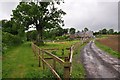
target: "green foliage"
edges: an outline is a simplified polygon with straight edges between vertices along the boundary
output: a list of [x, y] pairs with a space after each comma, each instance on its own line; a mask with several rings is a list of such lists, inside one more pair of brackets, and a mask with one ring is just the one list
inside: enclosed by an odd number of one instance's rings
[[109, 29], [108, 32], [108, 34], [113, 34], [114, 32], [114, 30], [113, 29]]
[[115, 32], [112, 34], [119, 34], [119, 32]]
[[99, 35], [101, 33], [97, 32], [94, 32], [93, 35]]
[[2, 42], [10, 46], [12, 46], [17, 45], [21, 43], [21, 39], [19, 37], [6, 32], [2, 32], [2, 40], [3, 38]]
[[37, 31], [35, 30], [31, 31], [26, 32], [27, 40], [28, 41], [35, 41], [37, 36]]
[[120, 31], [117, 33], [120, 34]]
[[29, 29], [30, 27], [28, 26], [33, 25], [35, 26], [33, 27], [35, 27], [37, 31], [37, 36], [38, 34], [36, 41], [37, 39], [37, 43], [42, 42], [43, 40], [43, 34], [44, 30], [58, 27], [62, 26], [64, 21], [62, 20], [62, 16], [66, 14], [63, 10], [62, 12], [62, 9], [55, 8], [55, 3], [57, 3], [59, 5], [61, 1], [56, 1], [52, 2], [37, 2], [39, 3], [31, 2], [20, 2], [20, 3], [14, 11], [13, 9], [13, 16], [12, 20], [16, 23], [18, 23], [20, 25], [24, 27], [24, 29]]
[[23, 34], [25, 33], [25, 30], [19, 25], [12, 20], [7, 21], [9, 20], [2, 20], [2, 31], [10, 33], [14, 35], [19, 35], [20, 37], [24, 35]]
[[68, 33], [72, 34], [75, 34], [76, 29], [74, 28], [70, 28], [70, 32]]
[[15, 35], [13, 35], [11, 34], [6, 32], [2, 32], [2, 42], [3, 48], [2, 46], [3, 51], [2, 49], [3, 53], [6, 49], [7, 51], [7, 48], [11, 47], [16, 46], [22, 43], [21, 39], [19, 39], [21, 38]]
[[107, 29], [103, 29], [102, 32], [102, 34], [107, 34]]
[[65, 36], [60, 36], [56, 37], [56, 40], [68, 40], [69, 38], [69, 36], [63, 35]]
[[[68, 29], [63, 29], [64, 28], [58, 27], [58, 28], [52, 28], [53, 29], [45, 30], [43, 33], [44, 36], [43, 36], [43, 39], [45, 39], [45, 40], [58, 40], [58, 39], [60, 40], [63, 39], [64, 40], [67, 36], [64, 36], [64, 34], [67, 34], [68, 33]], [[51, 35], [53, 35], [51, 36]], [[60, 38], [60, 39], [59, 38]]]

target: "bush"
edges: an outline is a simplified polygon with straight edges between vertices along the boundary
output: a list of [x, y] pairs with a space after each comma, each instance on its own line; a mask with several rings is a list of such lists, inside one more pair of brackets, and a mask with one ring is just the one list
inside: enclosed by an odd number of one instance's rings
[[70, 37], [68, 36], [67, 36], [63, 35], [65, 36], [60, 36], [56, 37], [56, 40], [66, 40]]
[[22, 43], [22, 40], [20, 39], [21, 38], [15, 35], [13, 35], [11, 34], [6, 32], [2, 32], [2, 45], [3, 45], [2, 49], [3, 53], [6, 49], [7, 50], [8, 47], [16, 46]]
[[35, 30], [31, 31], [30, 31], [26, 33], [27, 39], [27, 41], [35, 41], [37, 37], [37, 31]]

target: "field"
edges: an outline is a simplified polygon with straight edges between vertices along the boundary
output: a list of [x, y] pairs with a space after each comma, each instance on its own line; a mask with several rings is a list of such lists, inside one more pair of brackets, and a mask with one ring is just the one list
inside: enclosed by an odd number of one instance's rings
[[119, 45], [119, 41], [118, 40], [120, 39], [120, 35], [117, 35], [115, 36], [112, 35], [107, 38], [102, 39], [98, 39], [97, 41], [111, 48], [116, 51], [120, 52], [120, 49], [118, 49]]
[[116, 57], [120, 58], [120, 52], [119, 45], [120, 47], [119, 42], [120, 35], [111, 35], [105, 38], [98, 38], [96, 41], [96, 45], [103, 50], [111, 54]]
[[[53, 78], [54, 77], [50, 71], [51, 70], [46, 69], [44, 72], [42, 67], [38, 67], [38, 61], [36, 57], [34, 55], [31, 48], [30, 44], [32, 43], [28, 42], [27, 42], [17, 47], [15, 47], [10, 50], [9, 50], [4, 54], [3, 55], [3, 59], [2, 57], [3, 61], [2, 67], [3, 73], [2, 72], [3, 78], [51, 78], [51, 77]], [[69, 47], [75, 43], [79, 41], [65, 41], [63, 42], [57, 42], [51, 43], [53, 42], [47, 42], [46, 45], [42, 46], [38, 46], [41, 48], [59, 48], [60, 50], [56, 52], [58, 53], [55, 55], [61, 56], [61, 48], [62, 49], [68, 48]], [[84, 70], [82, 70], [81, 64], [80, 66], [73, 67], [75, 68], [80, 67], [82, 71], [82, 73], [80, 74], [83, 78]], [[60, 69], [58, 69], [58, 71], [62, 77]], [[66, 56], [67, 54], [65, 53], [68, 53], [66, 50], [64, 55]], [[74, 74], [73, 76], [77, 74], [74, 70]]]

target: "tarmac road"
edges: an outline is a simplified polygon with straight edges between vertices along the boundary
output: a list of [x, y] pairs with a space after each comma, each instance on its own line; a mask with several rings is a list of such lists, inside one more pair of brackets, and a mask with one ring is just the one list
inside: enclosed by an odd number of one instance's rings
[[82, 49], [81, 54], [81, 58], [83, 59], [81, 59], [86, 71], [86, 75], [87, 73], [86, 77], [89, 78], [120, 78], [120, 60], [116, 58], [113, 57], [107, 53], [101, 50], [97, 47], [96, 46], [94, 43], [94, 41], [91, 41]]

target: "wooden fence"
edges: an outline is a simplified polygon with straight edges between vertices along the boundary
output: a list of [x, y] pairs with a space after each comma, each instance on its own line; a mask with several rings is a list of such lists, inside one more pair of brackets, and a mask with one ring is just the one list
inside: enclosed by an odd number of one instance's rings
[[[50, 50], [59, 50], [57, 49], [41, 49], [36, 45], [34, 43], [30, 44], [32, 45], [32, 49], [34, 53], [34, 55], [38, 58], [39, 66], [40, 68], [42, 63], [43, 70], [44, 68], [45, 70], [45, 65], [50, 69], [53, 74], [58, 80], [62, 80], [60, 76], [58, 74], [55, 69], [56, 69], [56, 62], [60, 63], [60, 65], [61, 63], [64, 68], [64, 71], [63, 76], [64, 74], [63, 78], [67, 80], [71, 79], [70, 78], [70, 77], [72, 70], [72, 63], [73, 51], [75, 47], [75, 46], [77, 43], [72, 46], [66, 50], [70, 50], [70, 53], [68, 57], [64, 57], [64, 59], [64, 60], [60, 58], [63, 58], [63, 57], [59, 57], [55, 55], [50, 52], [47, 51]], [[44, 55], [47, 55], [51, 57], [48, 59], [53, 59], [53, 66], [52, 66], [45, 60], [49, 58], [45, 58]]]

